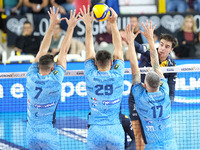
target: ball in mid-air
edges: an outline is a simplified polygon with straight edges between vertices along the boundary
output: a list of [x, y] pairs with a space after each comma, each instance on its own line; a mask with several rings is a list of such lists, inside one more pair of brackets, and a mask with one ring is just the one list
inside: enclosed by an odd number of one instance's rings
[[106, 18], [110, 15], [110, 11], [109, 8], [106, 4], [102, 3], [97, 3], [99, 4], [94, 5], [92, 10], [93, 10], [95, 20], [100, 21], [104, 21], [108, 19]]

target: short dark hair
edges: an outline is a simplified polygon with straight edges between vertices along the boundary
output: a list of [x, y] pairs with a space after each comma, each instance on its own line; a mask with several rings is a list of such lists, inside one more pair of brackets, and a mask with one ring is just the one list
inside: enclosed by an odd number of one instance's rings
[[54, 64], [54, 56], [52, 55], [46, 54], [48, 55], [44, 55], [40, 57], [39, 62], [38, 64], [40, 69], [45, 70], [47, 70], [51, 68], [52, 64]]
[[105, 50], [99, 50], [96, 54], [96, 60], [98, 64], [101, 68], [105, 68], [109, 63], [111, 59], [112, 61], [112, 57], [111, 53]]
[[161, 41], [163, 39], [167, 41], [172, 42], [172, 48], [175, 48], [178, 44], [178, 42], [176, 38], [169, 34], [161, 34], [160, 39]]
[[32, 27], [32, 25], [29, 21], [25, 21], [24, 24], [25, 25], [26, 24], [30, 24]]

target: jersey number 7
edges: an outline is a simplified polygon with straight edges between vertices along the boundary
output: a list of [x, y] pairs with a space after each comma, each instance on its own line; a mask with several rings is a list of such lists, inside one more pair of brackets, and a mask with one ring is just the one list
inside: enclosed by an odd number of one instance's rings
[[39, 91], [38, 92], [34, 98], [37, 99], [41, 93], [42, 92], [42, 88], [37, 87], [34, 89]]

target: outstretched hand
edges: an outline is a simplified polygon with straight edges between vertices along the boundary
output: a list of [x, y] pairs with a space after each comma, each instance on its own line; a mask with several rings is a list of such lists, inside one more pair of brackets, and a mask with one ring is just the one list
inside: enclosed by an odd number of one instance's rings
[[112, 15], [108, 16], [108, 21], [111, 23], [115, 23], [116, 22], [118, 17], [117, 13], [113, 10], [114, 9], [110, 7], [109, 10], [110, 8], [111, 14]]
[[63, 18], [59, 19], [58, 16], [59, 9], [58, 7], [56, 12], [54, 5], [53, 7], [50, 7], [50, 11], [48, 11], [48, 13], [50, 17], [50, 25], [55, 25], [59, 23], [61, 23], [59, 22], [65, 19]]
[[[133, 42], [134, 39], [135, 41], [135, 39], [140, 32], [141, 34], [141, 31], [138, 31], [135, 35], [134, 32], [134, 26], [132, 26], [129, 24], [128, 24], [125, 30], [126, 35], [126, 39], [129, 44]], [[132, 28], [131, 29], [131, 27], [132, 27]]]
[[83, 11], [80, 7], [81, 16], [80, 14], [80, 19], [82, 19], [85, 25], [92, 25], [94, 19], [94, 15], [93, 12], [90, 12], [90, 6], [88, 5], [87, 11], [84, 5], [83, 7]]
[[77, 22], [80, 18], [78, 18], [79, 16], [79, 12], [76, 16], [76, 10], [72, 11], [71, 9], [70, 18], [69, 19], [65, 18], [63, 19], [65, 19], [67, 24], [68, 24], [68, 27], [70, 27], [74, 28], [76, 26]]
[[156, 26], [155, 24], [153, 28], [152, 29], [152, 24], [151, 20], [149, 25], [148, 20], [146, 20], [146, 27], [144, 23], [142, 23], [143, 28], [144, 26], [145, 32], [141, 31], [141, 32], [147, 39], [148, 40], [153, 38], [153, 37], [154, 30]]

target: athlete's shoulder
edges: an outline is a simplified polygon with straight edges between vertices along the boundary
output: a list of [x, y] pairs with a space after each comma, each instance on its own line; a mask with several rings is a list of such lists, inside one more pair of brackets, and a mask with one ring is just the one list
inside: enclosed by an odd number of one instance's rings
[[145, 90], [145, 88], [144, 88], [142, 83], [138, 83], [132, 86], [132, 90], [133, 96], [141, 96], [141, 95]]

